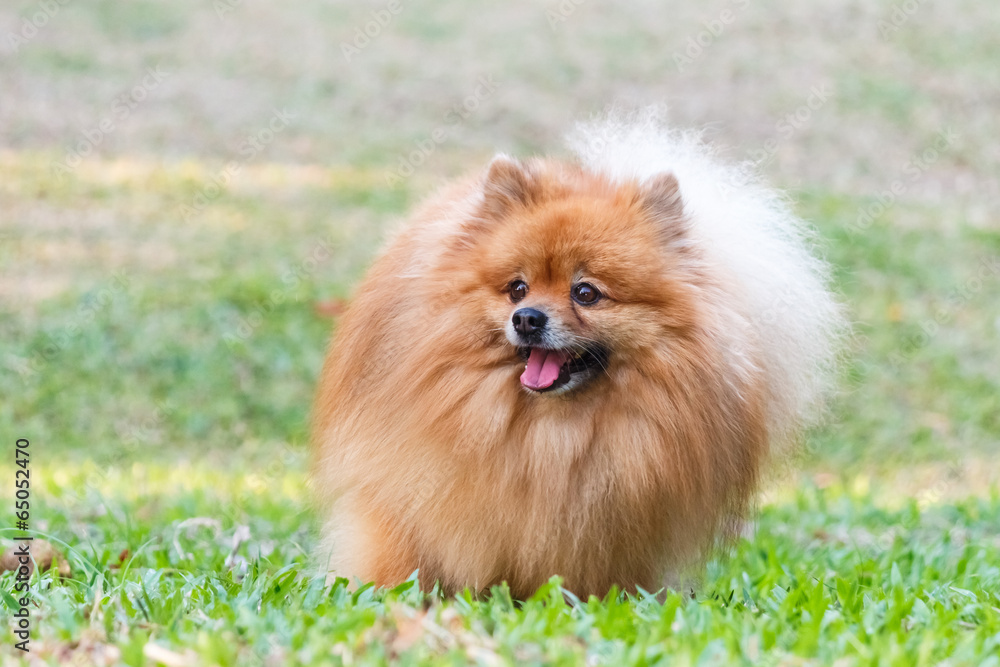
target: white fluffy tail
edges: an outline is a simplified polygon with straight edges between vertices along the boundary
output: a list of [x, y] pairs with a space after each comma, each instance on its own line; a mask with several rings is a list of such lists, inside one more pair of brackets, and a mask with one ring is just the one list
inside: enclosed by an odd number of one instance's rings
[[801, 427], [818, 417], [824, 394], [831, 387], [835, 365], [847, 329], [841, 308], [830, 290], [828, 265], [814, 254], [813, 235], [805, 223], [792, 212], [780, 193], [762, 184], [748, 165], [735, 166], [722, 163], [696, 132], [681, 132], [665, 126], [662, 109], [653, 108], [631, 113], [615, 112], [603, 119], [579, 125], [568, 141], [584, 166], [618, 181], [643, 180], [668, 171], [677, 177], [694, 240], [718, 276], [728, 276], [744, 317], [748, 319], [762, 348], [770, 397], [769, 426], [776, 445], [791, 440]]

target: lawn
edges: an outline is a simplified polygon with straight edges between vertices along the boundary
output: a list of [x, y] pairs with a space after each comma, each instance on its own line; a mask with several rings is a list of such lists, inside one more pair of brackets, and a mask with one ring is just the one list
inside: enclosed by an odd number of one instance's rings
[[[35, 529], [58, 545], [72, 563], [73, 578], [37, 580], [32, 659], [57, 664], [310, 664], [377, 663], [392, 656], [411, 663], [596, 662], [643, 665], [665, 657], [678, 664], [783, 664], [801, 659], [850, 664], [994, 664], [1000, 648], [1000, 506], [992, 457], [1000, 427], [997, 382], [982, 363], [992, 361], [997, 294], [977, 272], [1000, 253], [1000, 235], [971, 229], [938, 236], [874, 226], [862, 234], [846, 228], [867, 201], [804, 193], [798, 207], [817, 224], [859, 328], [841, 393], [826, 424], [810, 434], [798, 460], [776, 462], [753, 535], [711, 561], [687, 590], [669, 592], [662, 603], [651, 596], [565, 601], [556, 582], [525, 604], [514, 604], [502, 590], [487, 598], [423, 596], [415, 588], [349, 593], [342, 582], [326, 588], [308, 561], [316, 536], [304, 471], [308, 403], [337, 305], [347, 295], [377, 244], [379, 226], [405, 209], [414, 192], [386, 187], [376, 175], [361, 171], [271, 166], [249, 171], [195, 221], [164, 214], [185, 205], [215, 173], [195, 163], [168, 167], [106, 160], [57, 185], [45, 180], [44, 161], [10, 153], [0, 160], [2, 197], [13, 205], [63, 211], [81, 205], [69, 234], [52, 212], [50, 227], [9, 226], [9, 261], [27, 286], [66, 280], [60, 294], [5, 311], [0, 325], [13, 347], [0, 415], [5, 433], [31, 438]], [[126, 229], [99, 223], [108, 209], [127, 221]], [[36, 268], [52, 252], [65, 259], [44, 272]], [[933, 218], [935, 210], [912, 206], [906, 215]], [[932, 336], [920, 327], [946, 309]], [[13, 573], [0, 580], [10, 591]]]
[[[348, 63], [339, 46], [379, 8], [308, 0], [292, 7], [257, 1], [206, 3], [103, 0], [62, 4], [37, 35], [14, 52], [4, 37], [38, 9], [34, 1], [0, 8], [0, 429], [10, 447], [0, 464], [6, 502], [14, 503], [14, 440], [31, 440], [31, 528], [68, 558], [72, 576], [39, 575], [33, 581], [31, 654], [13, 649], [14, 573], [0, 574], [0, 664], [195, 665], [458, 664], [938, 665], [1000, 666], [1000, 155], [1000, 108], [986, 92], [1000, 87], [1000, 66], [990, 53], [1000, 12], [984, 3], [927, 4], [883, 37], [877, 22], [892, 15], [893, 3], [714, 3], [667, 10], [586, 2], [541, 7], [519, 2], [485, 9], [444, 1], [433, 11], [404, 11]], [[575, 601], [553, 581], [529, 601], [513, 602], [502, 589], [484, 597], [423, 595], [411, 583], [387, 591], [326, 584], [309, 562], [317, 531], [305, 470], [309, 403], [336, 316], [390, 227], [444, 177], [480, 164], [495, 147], [524, 154], [558, 149], [562, 127], [613, 99], [659, 99], [669, 93], [678, 122], [706, 127], [734, 159], [758, 156], [769, 179], [788, 189], [797, 211], [814, 224], [855, 328], [829, 414], [789, 460], [773, 461], [752, 530], [731, 549], [717, 553], [678, 591]], [[682, 72], [671, 56], [731, 4], [740, 12]], [[827, 81], [836, 93], [789, 135], [777, 123]], [[409, 177], [388, 178], [439, 125], [447, 133]], [[86, 156], [77, 149], [105, 117], [117, 123]], [[480, 78], [491, 76], [497, 89], [462, 113]], [[5, 549], [14, 533], [12, 516], [0, 524]], [[294, 115], [287, 125], [268, 125], [284, 110]]]
[[[651, 664], [668, 658], [671, 664], [824, 664], [909, 665], [928, 664], [995, 665], [1000, 647], [1000, 497], [924, 505], [913, 499], [888, 509], [869, 492], [835, 483], [824, 489], [808, 486], [764, 507], [754, 537], [709, 564], [696, 591], [670, 591], [661, 603], [651, 595], [567, 601], [555, 579], [528, 601], [515, 603], [502, 588], [481, 599], [468, 594], [449, 599], [420, 593], [411, 581], [392, 590], [347, 589], [344, 579], [330, 587], [307, 566], [313, 529], [298, 468], [248, 468], [241, 462], [220, 473], [202, 466], [133, 464], [108, 473], [93, 465], [44, 473], [37, 492], [45, 497], [46, 533], [66, 539], [76, 573], [70, 582], [46, 576], [35, 582], [40, 606], [34, 613], [40, 630], [32, 655], [51, 664], [158, 664], [280, 665], [380, 664], [393, 657], [403, 664]], [[234, 535], [247, 537], [233, 555]]]

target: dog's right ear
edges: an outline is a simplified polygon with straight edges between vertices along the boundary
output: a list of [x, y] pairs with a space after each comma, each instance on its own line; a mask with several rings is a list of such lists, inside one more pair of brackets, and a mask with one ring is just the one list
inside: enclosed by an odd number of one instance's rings
[[499, 218], [505, 217], [513, 209], [530, 205], [537, 191], [537, 186], [531, 173], [521, 162], [506, 155], [500, 154], [493, 159], [488, 168], [483, 187], [484, 197], [482, 211], [484, 217]]

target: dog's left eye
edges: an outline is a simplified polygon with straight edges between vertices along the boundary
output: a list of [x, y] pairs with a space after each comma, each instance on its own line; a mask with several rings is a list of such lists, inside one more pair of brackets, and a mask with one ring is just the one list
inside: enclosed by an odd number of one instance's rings
[[588, 283], [578, 283], [571, 288], [571, 295], [573, 300], [582, 305], [590, 305], [598, 301], [602, 296], [599, 290]]

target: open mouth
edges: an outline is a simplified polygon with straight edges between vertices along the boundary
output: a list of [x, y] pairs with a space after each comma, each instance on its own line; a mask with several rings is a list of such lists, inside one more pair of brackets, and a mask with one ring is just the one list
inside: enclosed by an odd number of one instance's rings
[[527, 362], [520, 379], [523, 386], [539, 393], [552, 391], [565, 387], [575, 380], [582, 380], [591, 376], [595, 371], [607, 367], [608, 351], [600, 345], [577, 349], [549, 349], [538, 347], [519, 347], [518, 352]]

